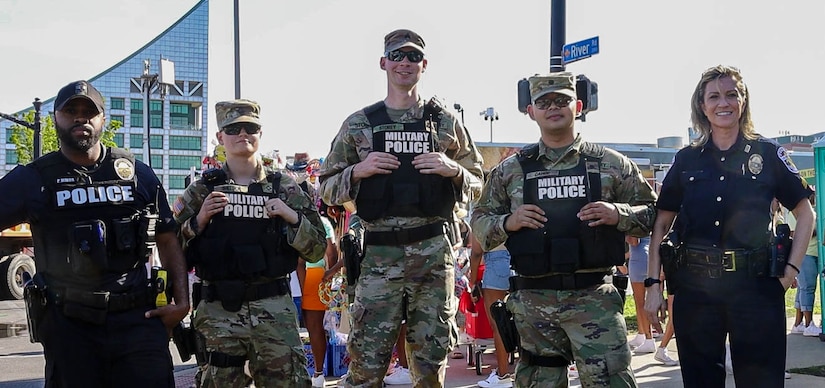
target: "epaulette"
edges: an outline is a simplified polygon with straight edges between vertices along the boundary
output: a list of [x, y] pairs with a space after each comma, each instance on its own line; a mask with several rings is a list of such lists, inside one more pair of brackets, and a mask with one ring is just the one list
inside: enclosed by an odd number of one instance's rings
[[579, 153], [589, 156], [592, 156], [598, 158], [602, 158], [605, 153], [605, 147], [594, 143], [587, 142], [582, 142], [579, 151]]

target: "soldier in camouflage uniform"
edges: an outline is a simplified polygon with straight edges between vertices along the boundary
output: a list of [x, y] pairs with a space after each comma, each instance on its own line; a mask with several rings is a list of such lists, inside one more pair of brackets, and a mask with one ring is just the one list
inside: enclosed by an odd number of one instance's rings
[[507, 301], [507, 308], [513, 313], [521, 341], [520, 360], [515, 372], [515, 387], [568, 387], [567, 364], [576, 361], [582, 385], [586, 387], [635, 387], [636, 383], [630, 366], [631, 358], [621, 297], [613, 285], [605, 282], [604, 276], [624, 260], [624, 233], [640, 236], [648, 234], [653, 223], [655, 194], [633, 162], [618, 152], [583, 141], [574, 131], [574, 116], [581, 111], [582, 102], [577, 100], [574, 76], [568, 72], [529, 78], [532, 104], [528, 106], [528, 113], [541, 129], [541, 141], [527, 146], [495, 167], [472, 214], [472, 230], [486, 251], [504, 242], [512, 255], [511, 265], [518, 275], [510, 279], [512, 291]]
[[388, 367], [403, 315], [402, 306], [406, 306], [407, 320], [406, 348], [409, 353], [412, 379], [415, 386], [436, 387], [443, 386], [448, 352], [457, 341], [457, 330], [454, 320], [457, 304], [453, 295], [454, 281], [453, 251], [447, 233], [456, 201], [465, 202], [480, 192], [482, 175], [481, 156], [469, 136], [454, 115], [433, 101], [426, 103], [419, 97], [417, 85], [427, 64], [424, 54], [424, 41], [417, 33], [407, 30], [397, 30], [385, 35], [384, 55], [380, 60], [380, 68], [386, 71], [388, 90], [386, 99], [353, 114], [346, 119], [334, 141], [321, 169], [321, 194], [324, 201], [335, 206], [353, 200], [365, 227], [365, 254], [355, 292], [355, 301], [349, 309], [354, 323], [347, 343], [351, 359], [346, 386], [380, 387]]
[[[296, 308], [289, 291], [288, 274], [296, 268], [298, 255], [313, 263], [323, 257], [326, 244], [324, 229], [315, 206], [309, 197], [290, 177], [264, 167], [257, 153], [260, 137], [259, 104], [249, 100], [234, 100], [216, 103], [216, 114], [220, 129], [216, 138], [226, 147], [227, 159], [222, 169], [204, 172], [203, 177], [190, 185], [174, 205], [175, 216], [186, 242], [187, 259], [202, 280], [202, 299], [194, 313], [193, 324], [196, 330], [205, 337], [208, 363], [202, 373], [200, 385], [206, 387], [246, 387], [253, 381], [259, 387], [289, 386], [294, 387], [310, 387], [310, 381], [306, 368], [306, 360], [298, 331]], [[248, 360], [252, 380], [244, 372], [244, 364]]]

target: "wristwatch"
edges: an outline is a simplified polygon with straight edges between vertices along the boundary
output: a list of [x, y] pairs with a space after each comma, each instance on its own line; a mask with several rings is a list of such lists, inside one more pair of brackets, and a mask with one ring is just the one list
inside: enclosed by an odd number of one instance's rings
[[654, 284], [660, 284], [661, 282], [661, 280], [660, 279], [650, 278], [646, 278], [644, 281], [644, 285], [646, 288], [651, 286]]

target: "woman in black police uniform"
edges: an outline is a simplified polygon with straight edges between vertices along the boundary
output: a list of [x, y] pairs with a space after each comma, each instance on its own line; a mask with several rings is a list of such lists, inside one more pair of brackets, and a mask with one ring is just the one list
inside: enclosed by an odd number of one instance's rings
[[[807, 199], [811, 193], [784, 149], [773, 141], [756, 134], [751, 118], [749, 92], [738, 69], [721, 65], [705, 70], [692, 96], [692, 123], [699, 136], [691, 145], [679, 151], [664, 181], [656, 207], [658, 211], [651, 239], [651, 246], [659, 246], [678, 212], [680, 223], [680, 235], [683, 245], [681, 266], [676, 276], [680, 291], [674, 299], [675, 328], [684, 387], [725, 387], [725, 336], [729, 335], [736, 386], [744, 387], [782, 387], [786, 351], [784, 293], [797, 274], [799, 265], [805, 253], [805, 243], [792, 246], [787, 265], [778, 267], [773, 277], [769, 274], [771, 230], [771, 201], [775, 197], [799, 219], [796, 236], [801, 242], [810, 239], [815, 215]], [[646, 309], [652, 316], [662, 303], [661, 285], [647, 279]], [[650, 278], [658, 278], [660, 259], [658, 249], [650, 249]]]
[[[45, 289], [48, 302], [35, 327], [45, 350], [45, 387], [174, 387], [173, 365], [169, 349], [169, 331], [188, 313], [189, 305], [185, 266], [166, 194], [150, 167], [135, 159], [129, 151], [101, 146], [100, 139], [105, 124], [104, 101], [99, 92], [87, 81], [75, 81], [62, 88], [55, 99], [54, 120], [61, 148], [24, 166], [18, 166], [0, 180], [0, 229], [22, 222], [31, 222], [37, 268], [34, 283]], [[156, 309], [154, 288], [148, 289], [146, 261], [148, 252], [147, 246], [148, 212], [156, 213], [155, 238], [161, 262], [168, 272], [168, 281], [174, 292], [174, 303]]]

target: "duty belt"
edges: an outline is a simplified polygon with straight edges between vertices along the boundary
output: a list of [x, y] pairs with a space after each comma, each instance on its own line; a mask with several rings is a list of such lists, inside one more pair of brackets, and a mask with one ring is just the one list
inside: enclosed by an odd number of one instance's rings
[[[258, 284], [250, 284], [243, 281], [221, 281], [211, 282], [207, 285], [202, 285], [202, 299], [208, 302], [215, 301], [222, 301], [229, 298], [234, 299], [235, 295], [241, 296], [242, 301], [253, 301], [275, 296], [285, 295], [290, 293], [290, 288], [289, 281], [285, 278], [281, 278], [270, 282]], [[233, 294], [230, 298], [230, 293]]]
[[766, 247], [749, 250], [742, 249], [724, 250], [712, 247], [692, 246], [686, 246], [684, 252], [684, 263], [689, 272], [714, 278], [720, 277], [723, 272], [736, 272], [743, 271], [753, 276], [758, 277], [767, 275], [768, 264], [770, 256], [769, 249]]
[[374, 245], [385, 246], [404, 245], [424, 240], [441, 235], [445, 234], [447, 225], [443, 222], [438, 222], [417, 227], [405, 229], [400, 228], [388, 231], [366, 231], [364, 239], [365, 245]]
[[150, 295], [147, 288], [143, 288], [136, 291], [125, 293], [114, 293], [106, 291], [86, 291], [70, 288], [59, 288], [49, 293], [50, 297], [55, 304], [63, 304], [67, 302], [76, 303], [85, 306], [101, 310], [105, 310], [111, 312], [119, 312], [129, 310], [134, 308], [151, 306], [154, 300]]
[[532, 278], [516, 276], [510, 278], [511, 290], [538, 289], [561, 290], [572, 290], [583, 289], [600, 284], [605, 284], [604, 279], [607, 273], [596, 272], [591, 273], [583, 273], [561, 274]]

